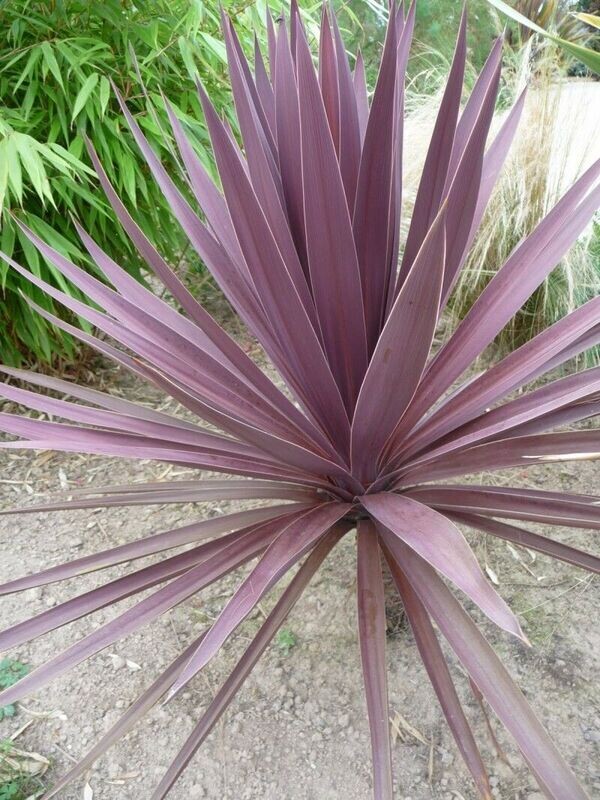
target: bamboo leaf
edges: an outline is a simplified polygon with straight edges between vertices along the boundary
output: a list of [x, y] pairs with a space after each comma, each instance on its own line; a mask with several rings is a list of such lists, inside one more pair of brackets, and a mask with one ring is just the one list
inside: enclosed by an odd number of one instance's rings
[[103, 116], [106, 112], [110, 96], [110, 83], [108, 79], [104, 74], [100, 78], [100, 83], [99, 92], [101, 111]]
[[22, 205], [23, 197], [22, 175], [21, 164], [16, 143], [15, 134], [11, 134], [6, 139], [6, 158], [8, 165], [8, 183], [11, 190], [15, 195], [19, 205]]
[[98, 83], [99, 77], [97, 73], [91, 73], [85, 81], [80, 90], [77, 96], [74, 104], [71, 118], [71, 122], [73, 122], [84, 108]]
[[217, 57], [219, 61], [225, 64], [227, 63], [226, 52], [224, 44], [208, 33], [201, 31], [200, 36], [211, 52]]
[[[91, 176], [95, 175], [94, 171], [72, 153], [67, 150], [58, 143], [52, 143], [47, 146], [52, 152], [59, 156], [62, 161], [74, 168], [78, 172], [82, 171]], [[58, 164], [54, 160], [53, 163]], [[48, 157], [52, 160], [49, 154]]]
[[[12, 90], [12, 94], [15, 95], [21, 85], [33, 71], [33, 69], [42, 55], [42, 50], [38, 46], [32, 50], [25, 66], [19, 78], [14, 85]], [[9, 68], [13, 62], [9, 62], [5, 69]]]
[[51, 195], [47, 177], [42, 160], [37, 152], [35, 140], [28, 136], [23, 134], [14, 134], [15, 145], [20, 158], [22, 166], [28, 178], [36, 192], [42, 201], [46, 199], [51, 199]]
[[191, 80], [195, 81], [198, 75], [198, 71], [194, 61], [193, 52], [187, 37], [181, 36], [178, 40], [178, 45], [181, 56], [189, 76]]
[[0, 216], [2, 213], [8, 185], [8, 178], [9, 164], [7, 154], [7, 144], [5, 139], [0, 142]]
[[64, 93], [64, 86], [61, 71], [51, 46], [49, 42], [46, 41], [41, 44], [41, 49], [44, 62], [63, 91]]

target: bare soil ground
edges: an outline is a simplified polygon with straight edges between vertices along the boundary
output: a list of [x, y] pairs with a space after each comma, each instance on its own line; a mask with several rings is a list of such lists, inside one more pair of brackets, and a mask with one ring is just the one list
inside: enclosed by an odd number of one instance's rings
[[[329, 558], [286, 623], [287, 639], [273, 644], [171, 794], [174, 800], [201, 798], [252, 800], [365, 800], [371, 796], [370, 756], [356, 635], [354, 539], [350, 534]], [[518, 612], [534, 647], [527, 649], [482, 621], [487, 634], [592, 797], [600, 797], [600, 630], [598, 626], [600, 583], [587, 573], [474, 534], [470, 538], [482, 562], [497, 576], [499, 590]], [[238, 575], [218, 584], [80, 666], [24, 702], [17, 716], [0, 722], [0, 740], [32, 722], [16, 741], [20, 748], [41, 752], [51, 760], [48, 785], [80, 757], [183, 647], [214, 619], [236, 585]], [[411, 634], [403, 629], [389, 638], [388, 659], [391, 712], [395, 734], [393, 753], [397, 797], [403, 800], [471, 800], [476, 797], [421, 665]], [[148, 796], [270, 606], [269, 600], [242, 628], [187, 692], [166, 706], [158, 706], [137, 728], [95, 765], [88, 777], [61, 793], [62, 800], [144, 800]], [[231, 505], [207, 504], [0, 517], [0, 580], [5, 581], [28, 572], [231, 509]], [[23, 504], [77, 485], [183, 477], [184, 471], [153, 462], [123, 462], [104, 458], [4, 451], [0, 455], [2, 508]], [[498, 757], [464, 675], [455, 663], [455, 675], [492, 777], [495, 797], [505, 800], [541, 800], [542, 796], [510, 740], [492, 720], [508, 762]], [[0, 600], [2, 627], [13, 624], [127, 571], [127, 565]], [[546, 467], [493, 475], [494, 483], [598, 493], [600, 466], [597, 462]], [[110, 607], [7, 654], [34, 667], [116, 614]], [[112, 391], [152, 403], [159, 399], [102, 371], [95, 379], [112, 384]], [[553, 529], [553, 536], [600, 554], [597, 534]], [[135, 602], [128, 599], [117, 606], [119, 611]]]

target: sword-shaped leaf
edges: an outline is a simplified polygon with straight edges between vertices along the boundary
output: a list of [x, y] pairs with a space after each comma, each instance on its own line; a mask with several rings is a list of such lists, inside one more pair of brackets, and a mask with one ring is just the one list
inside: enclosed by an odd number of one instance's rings
[[456, 526], [436, 511], [407, 497], [389, 493], [362, 496], [361, 503], [383, 529], [382, 536], [387, 547], [395, 557], [399, 541], [407, 545], [448, 578], [477, 604], [486, 615], [502, 628], [526, 642], [526, 638], [516, 617], [484, 576], [474, 555], [465, 538]]
[[316, 571], [343, 534], [347, 531], [347, 527], [340, 523], [329, 531], [314, 549], [300, 568], [288, 586], [229, 676], [220, 689], [163, 777], [151, 800], [160, 800], [164, 798], [177, 779], [222, 715], [301, 595]]
[[393, 234], [395, 189], [394, 180], [395, 140], [395, 119], [397, 112], [396, 81], [404, 77], [397, 74], [397, 42], [395, 25], [389, 24], [378, 78], [370, 109], [362, 150], [352, 222], [361, 279], [369, 353], [373, 353], [381, 326], [385, 308], [387, 267], [390, 240]]
[[[367, 348], [360, 274], [350, 217], [337, 158], [308, 44], [303, 34], [299, 33], [297, 51], [298, 94], [300, 106], [301, 156], [304, 200], [304, 213], [307, 253], [312, 287], [326, 354], [349, 415], [351, 415], [367, 364]], [[332, 296], [338, 296], [338, 302], [331, 304]]]
[[0, 697], [1, 704], [9, 704], [29, 693], [36, 691], [66, 671], [156, 618], [221, 577], [255, 557], [264, 550], [276, 535], [281, 523], [275, 522], [258, 527], [219, 551], [205, 562], [195, 566], [160, 589], [83, 638], [29, 673], [17, 683], [1, 692]]
[[431, 567], [405, 545], [401, 543], [399, 547], [399, 559], [394, 555], [418, 596], [432, 618], [436, 623], [467, 671], [494, 711], [512, 735], [535, 774], [543, 781], [543, 789], [553, 798], [569, 797], [573, 800], [588, 800], [587, 795], [573, 775], [561, 754], [533, 713], [524, 697], [483, 635], [447, 587]]
[[351, 508], [349, 504], [328, 503], [307, 512], [298, 519], [285, 526], [245, 581], [241, 585], [227, 604], [171, 689], [169, 697], [175, 695], [213, 657], [233, 631], [258, 603], [263, 595], [280, 579], [285, 572], [314, 546], [328, 529], [342, 518]]
[[491, 341], [560, 260], [582, 232], [600, 203], [600, 186], [593, 188], [600, 174], [600, 159], [586, 171], [523, 243], [517, 247], [504, 265], [486, 286], [448, 342], [438, 352], [419, 389], [418, 408], [426, 411]]
[[600, 496], [578, 495], [537, 490], [506, 487], [485, 487], [455, 484], [448, 486], [438, 484], [434, 486], [415, 487], [409, 491], [409, 495], [415, 499], [446, 511], [456, 512], [469, 511], [479, 514], [526, 520], [548, 524], [563, 525], [592, 529], [600, 529]]
[[21, 578], [17, 578], [0, 585], [0, 595], [5, 595], [59, 581], [65, 580], [95, 571], [192, 543], [197, 543], [213, 536], [217, 536], [236, 529], [255, 527], [263, 522], [307, 509], [302, 503], [294, 506], [272, 506], [233, 513], [192, 523], [172, 530], [151, 535], [138, 540], [63, 563]]
[[492, 796], [487, 772], [452, 679], [446, 660], [427, 611], [397, 563], [392, 557], [388, 555], [387, 560], [395, 583], [398, 590], [420, 654], [449, 726], [483, 800], [491, 800]]
[[460, 453], [445, 455], [422, 467], [408, 468], [401, 478], [403, 484], [434, 480], [488, 470], [496, 470], [517, 467], [528, 467], [546, 461], [565, 461], [600, 457], [600, 432], [591, 430], [565, 433], [549, 433], [536, 436], [524, 436], [504, 439], [468, 448]]
[[516, 526], [474, 514], [454, 512], [448, 515], [458, 522], [483, 532], [493, 535], [520, 546], [563, 561], [595, 573], [600, 573], [600, 557]]
[[452, 151], [461, 100], [466, 54], [466, 27], [467, 23], [465, 6], [462, 16], [453, 60], [423, 169], [404, 252], [398, 283], [399, 290], [413, 263], [430, 227], [437, 216], [444, 198], [444, 192]]
[[381, 563], [381, 553], [375, 527], [369, 519], [358, 523], [357, 542], [357, 593], [359, 637], [363, 675], [370, 727], [374, 780], [374, 797], [378, 800], [393, 800], [393, 791], [389, 723], [389, 712], [385, 653], [386, 627], [385, 599]]
[[416, 390], [428, 357], [437, 323], [445, 259], [445, 219], [442, 213], [430, 231], [396, 300], [381, 334], [362, 385], [352, 423], [352, 465], [361, 477], [372, 479], [376, 476], [368, 472], [376, 468], [377, 459], [387, 440], [400, 421]]

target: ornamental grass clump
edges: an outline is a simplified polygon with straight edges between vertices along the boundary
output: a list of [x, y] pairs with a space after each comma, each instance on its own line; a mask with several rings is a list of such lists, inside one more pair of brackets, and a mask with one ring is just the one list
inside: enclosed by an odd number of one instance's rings
[[209, 178], [175, 113], [169, 115], [187, 182], [201, 213], [177, 189], [123, 103], [124, 114], [150, 169], [190, 241], [282, 380], [274, 383], [191, 296], [129, 216], [89, 146], [101, 183], [127, 234], [183, 311], [178, 311], [127, 275], [78, 225], [79, 235], [107, 281], [89, 276], [24, 227], [34, 246], [90, 299], [89, 305], [74, 299], [11, 261], [11, 267], [109, 338], [94, 337], [40, 311], [138, 377], [160, 388], [189, 412], [185, 419], [43, 375], [4, 368], [5, 375], [72, 397], [70, 401], [4, 384], [4, 397], [65, 422], [2, 413], [1, 429], [20, 438], [3, 446], [150, 459], [243, 477], [98, 487], [24, 512], [215, 500], [272, 500], [270, 505], [202, 520], [12, 580], [0, 587], [2, 595], [44, 585], [186, 545], [194, 546], [106, 583], [2, 632], [0, 648], [14, 647], [127, 597], [145, 596], [0, 694], [0, 706], [28, 694], [252, 560], [257, 561], [212, 625], [169, 666], [47, 797], [56, 796], [161, 698], [172, 699], [217, 653], [269, 590], [299, 565], [256, 635], [198, 722], [151, 797], [164, 797], [219, 718], [324, 559], [347, 533], [356, 529], [358, 627], [373, 756], [374, 796], [379, 800], [393, 797], [385, 661], [385, 621], [382, 564], [387, 563], [436, 694], [481, 797], [491, 797], [485, 766], [463, 710], [438, 636], [445, 637], [470, 679], [514, 738], [544, 792], [557, 800], [585, 798], [581, 787], [507, 672], [448, 584], [455, 586], [503, 630], [526, 642], [518, 620], [482, 572], [459, 526], [477, 529], [598, 573], [600, 558], [520, 527], [530, 521], [600, 530], [600, 506], [596, 497], [506, 486], [496, 489], [455, 480], [472, 473], [600, 456], [600, 432], [596, 429], [551, 431], [597, 415], [600, 409], [600, 368], [570, 375], [507, 399], [517, 389], [600, 341], [600, 297], [591, 300], [476, 377], [459, 382], [469, 367], [565, 254], [600, 204], [600, 162], [590, 168], [508, 258], [444, 345], [431, 355], [434, 335], [516, 131], [524, 99], [520, 97], [492, 142], [486, 144], [499, 84], [502, 43], [497, 40], [465, 106], [460, 110], [467, 38], [464, 16], [406, 239], [401, 243], [403, 83], [414, 21], [414, 5], [392, 6], [376, 87], [369, 101], [360, 56], [351, 69], [335, 19], [324, 8], [317, 70], [295, 5], [289, 22], [269, 23], [269, 68], [257, 49], [252, 71], [227, 17], [222, 23], [242, 146], [215, 112], [202, 87], [198, 87], [220, 177], [220, 187]]

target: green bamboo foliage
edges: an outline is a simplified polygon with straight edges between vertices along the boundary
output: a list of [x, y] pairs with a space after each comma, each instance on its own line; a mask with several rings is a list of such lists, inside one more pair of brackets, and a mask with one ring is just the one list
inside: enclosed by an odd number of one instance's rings
[[[121, 233], [88, 165], [85, 138], [91, 138], [110, 177], [143, 230], [172, 263], [181, 263], [194, 270], [160, 193], [151, 180], [118, 109], [111, 81], [119, 88], [155, 150], [175, 174], [177, 166], [167, 128], [162, 92], [169, 98], [186, 127], [203, 162], [211, 166], [195, 85], [199, 75], [219, 110], [231, 119], [231, 94], [226, 82], [225, 49], [219, 38], [219, 5], [193, 0], [107, 0], [99, 4], [81, 0], [9, 0], [0, 6], [0, 24], [4, 33], [0, 57], [0, 247], [46, 280], [77, 297], [78, 293], [25, 239], [13, 219], [18, 217], [63, 254], [93, 268], [74, 233], [70, 215], [78, 217], [95, 238], [133, 274], [138, 275], [141, 266], [128, 241]], [[3, 262], [0, 266], [0, 353], [3, 363], [50, 362], [58, 358], [73, 359], [75, 347], [71, 338], [32, 313], [23, 293], [51, 312], [57, 312], [50, 298], [24, 284]], [[223, 4], [236, 21], [245, 48], [252, 52], [255, 28], [263, 32], [266, 0]], [[310, 12], [304, 12], [309, 25], [313, 24]]]

